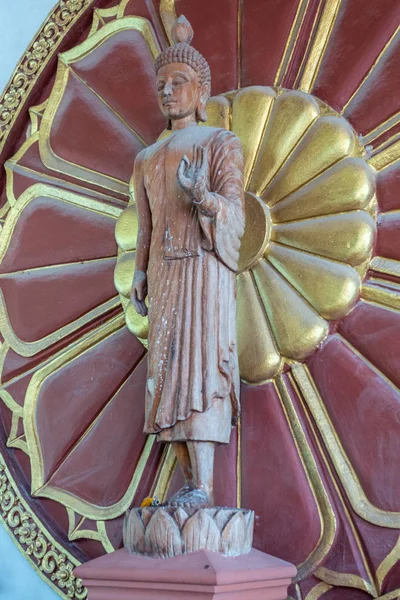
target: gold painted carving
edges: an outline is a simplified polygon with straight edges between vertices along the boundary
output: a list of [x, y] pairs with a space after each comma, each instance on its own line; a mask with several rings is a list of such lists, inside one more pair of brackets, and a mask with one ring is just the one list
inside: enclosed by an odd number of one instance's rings
[[85, 525], [86, 517], [79, 515], [71, 509], [67, 507], [68, 523], [68, 540], [73, 541], [79, 539], [91, 539], [100, 542], [107, 553], [110, 553], [116, 550], [110, 541], [107, 533], [106, 526], [104, 521], [96, 521], [96, 529], [84, 529]]
[[310, 591], [305, 598], [305, 600], [318, 600], [327, 592], [333, 587], [323, 582], [320, 582], [310, 590]]
[[20, 492], [5, 463], [3, 458], [0, 454], [0, 499], [1, 519], [6, 529], [17, 546], [24, 554], [32, 566], [44, 580], [48, 582], [57, 593], [73, 600], [82, 600], [87, 597], [87, 592], [80, 579], [75, 578], [71, 571], [80, 563], [59, 544], [54, 539], [30, 508]]
[[[36, 198], [45, 197], [53, 199], [58, 202], [75, 205], [87, 211], [92, 211], [100, 213], [112, 219], [116, 219], [122, 213], [119, 208], [105, 204], [91, 198], [82, 196], [65, 190], [42, 184], [35, 184], [26, 190], [11, 207], [8, 213], [3, 227], [0, 233], [0, 262], [4, 258], [12, 238], [14, 230], [22, 213]], [[0, 290], [0, 329], [5, 340], [20, 356], [32, 356], [48, 347], [103, 314], [118, 306], [119, 301], [117, 296], [107, 301], [101, 305], [89, 311], [84, 315], [41, 339], [30, 342], [23, 341], [15, 333], [9, 318], [6, 304], [2, 293]], [[42, 269], [55, 269], [65, 265], [52, 265]], [[112, 257], [98, 260], [107, 261], [116, 260]], [[31, 272], [38, 269], [28, 269], [23, 272]], [[13, 273], [7, 273], [1, 276], [9, 276]]]
[[28, 454], [28, 449], [25, 437], [25, 433], [18, 433], [20, 422], [19, 420], [23, 418], [23, 407], [16, 402], [8, 391], [2, 389], [0, 392], [0, 398], [11, 412], [12, 414], [12, 421], [10, 431], [7, 442], [7, 446], [18, 448]]
[[380, 152], [376, 154], [369, 159], [369, 164], [373, 166], [377, 171], [381, 171], [397, 162], [400, 158], [400, 139], [394, 143]]
[[322, 580], [326, 583], [333, 586], [342, 586], [359, 589], [367, 592], [375, 598], [377, 597], [377, 591], [374, 585], [369, 583], [359, 576], [349, 573], [342, 573], [333, 571], [324, 567], [320, 567], [315, 573], [314, 575]]
[[[375, 231], [375, 170], [367, 164], [363, 147], [347, 121], [318, 100], [306, 93], [254, 86], [211, 99], [207, 125], [229, 127], [240, 137], [244, 151], [246, 198], [246, 229], [242, 240], [238, 279], [237, 317], [239, 359], [242, 379], [253, 384], [261, 383], [278, 375], [286, 362], [306, 359], [328, 335], [329, 321], [341, 318], [349, 312], [360, 296], [361, 284], [370, 260]], [[120, 250], [115, 275], [115, 284], [121, 296], [129, 329], [145, 344], [147, 335], [147, 319], [136, 314], [128, 300], [134, 270], [137, 223], [134, 201], [131, 193], [131, 202], [118, 221], [116, 235]]]
[[362, 89], [365, 84], [374, 72], [377, 67], [379, 67], [382, 60], [393, 48], [397, 42], [398, 38], [398, 34], [400, 31], [400, 25], [399, 25], [383, 48], [378, 56], [363, 79], [360, 84], [343, 107], [342, 112], [345, 112]]
[[274, 86], [280, 86], [286, 73], [291, 60], [296, 43], [297, 42], [299, 33], [303, 24], [304, 18], [307, 12], [311, 0], [299, 0], [297, 10], [292, 25], [277, 72], [274, 81]]
[[314, 39], [309, 49], [307, 58], [298, 88], [306, 92], [311, 91], [314, 85], [331, 34], [337, 17], [342, 0], [329, 0], [325, 4], [318, 22]]
[[[80, 44], [70, 50], [59, 55], [58, 67], [55, 81], [43, 116], [40, 130], [39, 143], [40, 156], [45, 166], [60, 173], [69, 174], [85, 182], [94, 184], [126, 195], [128, 191], [126, 183], [108, 175], [93, 170], [81, 165], [76, 164], [56, 155], [51, 146], [50, 139], [54, 120], [66, 89], [71, 73], [77, 76], [73, 69], [73, 64], [85, 57], [111, 37], [120, 31], [129, 30], [139, 31], [147, 44], [154, 60], [159, 53], [160, 48], [152, 26], [149, 21], [141, 17], [127, 17], [117, 19], [106, 24]], [[120, 115], [99, 96], [82, 78], [78, 77], [81, 82], [93, 92], [96, 96], [133, 134], [141, 144], [146, 145], [137, 133], [133, 131]]]
[[161, 19], [165, 30], [167, 34], [169, 42], [172, 44], [173, 42], [171, 35], [172, 26], [175, 22], [178, 16], [176, 12], [175, 5], [175, 0], [160, 0], [160, 7], [159, 7]]
[[384, 258], [376, 256], [371, 260], [370, 267], [374, 271], [394, 276], [395, 277], [400, 277], [400, 262], [396, 260], [392, 259]]
[[[252, 383], [259, 383], [280, 373], [285, 363], [301, 360], [314, 350], [327, 334], [327, 320], [341, 317], [350, 310], [359, 293], [361, 281], [368, 267], [374, 230], [375, 172], [394, 163], [400, 156], [398, 143], [374, 156], [366, 163], [362, 146], [347, 122], [324, 104], [306, 93], [254, 86], [210, 99], [207, 124], [232, 129], [241, 136], [246, 157], [247, 212], [252, 224], [242, 245], [241, 273], [238, 277], [238, 323], [242, 376]], [[148, 324], [132, 310], [129, 293], [134, 268], [137, 221], [133, 198], [118, 222], [116, 236], [120, 248], [115, 280], [129, 329], [145, 344]], [[64, 34], [91, 2], [83, 0], [70, 0], [59, 4], [75, 14], [48, 46], [47, 55], [40, 44], [35, 47], [38, 70], [14, 81], [13, 95], [0, 101], [0, 150], [37, 76], [53, 54]], [[281, 398], [313, 492], [324, 499], [318, 504], [324, 527], [317, 548], [302, 566], [305, 574], [329, 548], [335, 526], [326, 492], [318, 487], [318, 474], [293, 407], [283, 392]], [[326, 3], [315, 24], [316, 34], [307, 51], [301, 76], [303, 89], [312, 90], [340, 5], [340, 0]], [[70, 67], [68, 61], [77, 60], [122, 25], [108, 22], [111, 18], [122, 19], [127, 0], [110, 9], [95, 10], [92, 29], [87, 40], [76, 49], [65, 54], [51, 99], [54, 103], [57, 86], [62, 97], [63, 75]], [[83, 529], [85, 516], [73, 525], [74, 510], [103, 519], [112, 518], [121, 508], [108, 514], [84, 506], [75, 498], [65, 498], [51, 492], [49, 496], [67, 506], [70, 518], [69, 540], [92, 536], [88, 530]], [[275, 80], [278, 85], [285, 75], [308, 2], [299, 0], [298, 9]], [[16, 435], [23, 414], [10, 395], [1, 397], [14, 414], [8, 444], [26, 450], [28, 445], [23, 436]], [[174, 457], [166, 452], [162, 460], [154, 489], [161, 498], [166, 494], [174, 468]], [[31, 143], [36, 143], [45, 130], [40, 127], [44, 109], [48, 120], [54, 107], [46, 103], [31, 112]], [[76, 175], [84, 182], [103, 177], [100, 186], [127, 192], [127, 185], [87, 170]], [[161, 0], [160, 13], [167, 32], [176, 15], [174, 0]], [[153, 32], [140, 19], [130, 23], [142, 32], [154, 56], [158, 50]], [[376, 257], [370, 265], [382, 273], [399, 272], [398, 262]], [[32, 424], [29, 441], [33, 450], [32, 471], [40, 469], [40, 453]], [[139, 482], [154, 441], [149, 437], [134, 476]], [[371, 298], [371, 286], [364, 285], [363, 298], [391, 306], [392, 294]], [[99, 521], [93, 536], [109, 551], [104, 521]], [[398, 552], [395, 547], [379, 568], [382, 582]], [[307, 594], [307, 600], [315, 600], [332, 587], [322, 582]], [[58, 363], [47, 361], [39, 371], [43, 377], [65, 359], [57, 354]], [[316, 406], [315, 413], [324, 409], [319, 395], [310, 400], [305, 395], [307, 402]], [[281, 311], [280, 303], [287, 290], [293, 301]], [[29, 348], [20, 346], [10, 333], [8, 339], [22, 355]], [[240, 439], [237, 460], [239, 503], [240, 507]], [[389, 592], [381, 600], [397, 599], [398, 592]], [[283, 313], [291, 315], [285, 332]], [[272, 283], [276, 288], [273, 300], [268, 296]], [[38, 485], [37, 496], [50, 491]], [[26, 422], [32, 419], [33, 410], [27, 409]], [[353, 499], [357, 500], [358, 488], [349, 483], [354, 492]], [[9, 193], [9, 204], [20, 202]], [[37, 390], [30, 389], [32, 404]], [[362, 497], [358, 507], [363, 513], [364, 501]], [[121, 213], [116, 208], [113, 219]], [[326, 244], [327, 236], [335, 241]], [[316, 418], [318, 425], [327, 422]], [[325, 285], [317, 286], [323, 277]], [[56, 182], [58, 165], [53, 175]], [[334, 453], [337, 447], [327, 446]], [[38, 345], [31, 354], [40, 350]]]
[[[400, 311], [400, 288], [390, 289], [381, 287], [380, 283], [385, 283], [385, 280], [377, 280], [379, 283], [375, 284], [372, 282], [372, 278], [370, 278], [368, 283], [363, 285], [361, 297], [369, 303], [377, 304], [377, 305]], [[394, 286], [397, 284], [389, 284]]]
[[299, 581], [304, 579], [315, 570], [316, 566], [321, 563], [328, 554], [333, 544], [335, 538], [337, 526], [336, 517], [323, 482], [321, 478], [314, 458], [308, 443], [301, 423], [297, 413], [294, 407], [285, 383], [283, 377], [277, 377], [275, 381], [275, 387], [281, 402], [282, 407], [288, 422], [295, 445], [305, 473], [318, 510], [320, 522], [320, 537], [315, 547], [311, 553], [301, 564], [297, 566], [298, 572], [293, 581]]
[[162, 458], [161, 459], [158, 471], [155, 478], [154, 483], [150, 491], [150, 497], [157, 497], [162, 505], [166, 500], [168, 492], [175, 469], [177, 465], [177, 459], [171, 444], [167, 444], [164, 449]]
[[27, 50], [19, 62], [0, 98], [0, 153], [4, 147], [8, 136], [19, 114], [24, 108], [30, 92], [42, 72], [57, 50], [64, 37], [77, 21], [93, 4], [94, 0], [61, 0], [42, 25], [41, 29], [34, 37]]
[[394, 567], [399, 563], [400, 559], [400, 535], [394, 547], [391, 551], [385, 558], [379, 566], [376, 572], [377, 583], [380, 591], [382, 590], [385, 578]]
[[[72, 344], [70, 348], [35, 372], [28, 387], [25, 398], [24, 411], [24, 426], [31, 464], [31, 496], [47, 497], [59, 502], [65, 506], [90, 519], [97, 520], [111, 519], [120, 516], [129, 507], [143, 473], [155, 440], [154, 436], [148, 437], [141, 455], [137, 464], [130, 483], [122, 498], [114, 504], [106, 507], [94, 505], [71, 493], [52, 486], [51, 481], [46, 481], [44, 474], [44, 465], [37, 425], [36, 414], [36, 406], [43, 386], [50, 377], [78, 357], [101, 342], [105, 338], [118, 332], [124, 325], [124, 315], [118, 315], [94, 331], [76, 344]], [[113, 396], [79, 440], [78, 444], [82, 442], [113, 400]], [[67, 459], [74, 449], [72, 449], [61, 464]]]
[[321, 434], [325, 445], [328, 450], [338, 475], [349, 499], [353, 509], [360, 517], [371, 523], [381, 527], [400, 528], [400, 513], [381, 510], [372, 504], [368, 499], [333, 427], [321, 397], [314, 383], [308, 368], [304, 365], [297, 363], [292, 366], [292, 372], [296, 382], [311, 412]]

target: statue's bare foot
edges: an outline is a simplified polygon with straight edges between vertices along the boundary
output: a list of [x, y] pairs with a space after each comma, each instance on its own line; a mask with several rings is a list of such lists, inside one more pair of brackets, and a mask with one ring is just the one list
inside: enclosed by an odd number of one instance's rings
[[187, 482], [184, 486], [173, 495], [168, 502], [168, 505], [175, 506], [181, 497], [185, 496], [190, 492], [194, 490], [195, 488], [194, 484], [191, 482]]
[[[201, 489], [193, 487], [194, 486], [189, 484], [183, 488], [169, 500], [168, 504], [171, 506], [177, 507], [181, 506], [185, 508], [204, 508], [213, 506], [213, 502], [212, 498], [208, 495]], [[184, 489], [187, 488], [187, 491]]]

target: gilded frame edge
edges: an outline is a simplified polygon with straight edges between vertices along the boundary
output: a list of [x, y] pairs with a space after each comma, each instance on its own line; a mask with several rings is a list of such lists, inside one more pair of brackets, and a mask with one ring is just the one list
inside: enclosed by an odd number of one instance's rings
[[[80, 565], [80, 561], [71, 554], [55, 540], [50, 532], [36, 515], [22, 495], [6, 463], [2, 451], [0, 451], [0, 522], [16, 546], [43, 581], [48, 584], [61, 597], [79, 600], [87, 598], [87, 590], [83, 586], [81, 580], [76, 578], [72, 573], [73, 568]], [[35, 555], [34, 551], [28, 552], [28, 545], [22, 541], [22, 535], [18, 536], [17, 529], [24, 518], [32, 528], [36, 530], [33, 541], [39, 549], [41, 544], [45, 543], [45, 551], [43, 555]], [[10, 523], [13, 509], [17, 509], [19, 522], [13, 527]], [[67, 582], [64, 582], [65, 577], [61, 574], [63, 570], [69, 576]], [[11, 504], [7, 506], [7, 493], [11, 499]]]
[[[59, 47], [65, 36], [83, 14], [91, 9], [96, 0], [81, 0], [81, 5], [76, 11], [73, 6], [69, 8], [64, 0], [59, 0], [56, 4], [31, 40], [10, 77], [0, 97], [0, 153], [4, 150], [8, 137], [20, 114], [29, 102], [30, 93], [49, 62], [57, 52]], [[31, 73], [26, 73], [24, 67], [32, 58], [32, 50], [35, 44], [46, 39], [45, 31], [52, 25], [55, 29], [55, 40], [44, 55], [35, 57], [36, 63], [36, 69]], [[17, 98], [15, 105], [7, 103], [7, 97], [15, 91], [15, 83], [20, 78], [26, 81], [26, 87], [22, 89], [22, 93]], [[66, 19], [66, 14], [69, 18], [63, 23], [62, 19]]]

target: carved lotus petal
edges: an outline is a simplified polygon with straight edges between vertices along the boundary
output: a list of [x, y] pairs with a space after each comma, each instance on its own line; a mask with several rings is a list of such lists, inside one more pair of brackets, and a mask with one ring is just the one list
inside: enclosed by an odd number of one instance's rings
[[182, 530], [185, 524], [189, 518], [189, 516], [185, 510], [181, 507], [180, 507], [175, 511], [174, 516], [174, 518], [180, 530]]
[[217, 525], [205, 510], [199, 510], [187, 521], [182, 531], [182, 539], [184, 551], [185, 553], [198, 551], [203, 549], [207, 549], [213, 551], [219, 551], [220, 547], [221, 535]]
[[157, 556], [161, 558], [167, 558], [182, 554], [182, 548], [181, 535], [177, 525], [172, 518], [166, 511], [161, 509], [155, 512], [146, 528], [145, 537], [145, 552], [150, 555]]
[[233, 515], [224, 528], [221, 535], [221, 549], [224, 554], [230, 556], [237, 556], [243, 553], [242, 549], [246, 544], [248, 527], [245, 518], [241, 512], [238, 512]]
[[141, 518], [143, 522], [145, 527], [147, 527], [149, 523], [154, 511], [152, 511], [148, 508], [143, 508], [141, 512]]
[[125, 547], [136, 548], [137, 553], [141, 554], [145, 552], [145, 526], [138, 511], [127, 511], [124, 519], [123, 532], [123, 538]]
[[226, 509], [222, 509], [218, 511], [214, 517], [214, 519], [221, 532], [222, 532], [228, 522], [237, 511], [235, 510], [230, 511]]
[[[165, 558], [203, 550], [219, 552], [228, 556], [236, 556], [248, 553], [252, 547], [254, 518], [253, 512], [248, 510], [223, 508], [197, 509], [193, 507], [187, 510], [182, 507], [176, 508], [167, 506], [132, 509], [125, 519], [124, 526], [124, 546], [133, 553], [147, 556]], [[222, 545], [221, 541], [223, 536], [225, 540]], [[238, 513], [241, 517], [236, 520]]]

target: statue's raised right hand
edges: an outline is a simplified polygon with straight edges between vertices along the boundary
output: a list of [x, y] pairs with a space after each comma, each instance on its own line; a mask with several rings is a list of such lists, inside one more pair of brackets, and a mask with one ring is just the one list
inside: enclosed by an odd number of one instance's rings
[[137, 313], [144, 317], [148, 314], [148, 310], [145, 303], [145, 299], [147, 295], [148, 290], [147, 285], [147, 275], [145, 271], [137, 270], [134, 275], [131, 293], [131, 300], [134, 306]]

